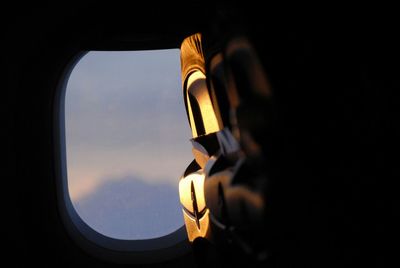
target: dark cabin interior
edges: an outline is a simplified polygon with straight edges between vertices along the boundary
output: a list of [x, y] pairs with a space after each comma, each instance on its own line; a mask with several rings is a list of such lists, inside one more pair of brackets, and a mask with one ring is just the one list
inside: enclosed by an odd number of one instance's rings
[[[69, 237], [61, 220], [57, 202], [54, 148], [54, 105], [55, 91], [66, 64], [81, 50], [129, 50], [179, 47], [183, 39], [190, 34], [213, 28], [221, 13], [232, 12], [238, 16], [234, 26], [246, 33], [256, 49], [274, 91], [273, 116], [273, 129], [266, 139], [270, 147], [267, 166], [271, 175], [271, 187], [267, 197], [268, 212], [266, 229], [271, 256], [259, 266], [268, 267], [384, 267], [393, 265], [396, 248], [389, 246], [389, 241], [396, 242], [396, 226], [393, 200], [396, 195], [393, 181], [400, 176], [395, 140], [399, 137], [398, 108], [399, 72], [399, 44], [397, 37], [395, 15], [377, 19], [378, 10], [353, 11], [342, 8], [329, 14], [290, 14], [269, 4], [264, 5], [244, 2], [233, 5], [205, 3], [198, 1], [177, 5], [173, 3], [145, 4], [131, 7], [114, 0], [106, 5], [93, 2], [80, 3], [12, 5], [4, 10], [3, 52], [9, 108], [6, 113], [11, 122], [7, 129], [6, 168], [12, 177], [3, 177], [3, 241], [3, 253], [10, 266], [67, 266], [85, 265], [96, 267], [143, 266], [139, 264], [122, 264], [97, 258], [85, 252]], [[241, 260], [239, 255], [233, 264], [227, 257], [212, 256], [204, 263], [197, 263], [194, 257], [195, 253], [191, 252], [183, 256], [166, 262], [143, 265], [152, 267], [235, 266]]]

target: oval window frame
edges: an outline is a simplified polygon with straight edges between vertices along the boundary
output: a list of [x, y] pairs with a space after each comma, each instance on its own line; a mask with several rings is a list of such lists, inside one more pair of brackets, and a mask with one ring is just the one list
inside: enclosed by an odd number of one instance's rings
[[96, 257], [105, 260], [120, 263], [158, 263], [170, 260], [188, 254], [191, 249], [187, 236], [185, 226], [183, 225], [175, 231], [167, 235], [156, 238], [140, 240], [125, 240], [108, 237], [96, 231], [85, 223], [80, 217], [76, 211], [69, 196], [68, 187], [66, 148], [65, 121], [65, 97], [68, 80], [75, 66], [89, 51], [80, 51], [73, 56], [66, 65], [59, 79], [58, 85], [56, 89], [53, 109], [54, 115], [55, 167], [56, 171], [58, 206], [62, 221], [69, 235], [83, 250]]

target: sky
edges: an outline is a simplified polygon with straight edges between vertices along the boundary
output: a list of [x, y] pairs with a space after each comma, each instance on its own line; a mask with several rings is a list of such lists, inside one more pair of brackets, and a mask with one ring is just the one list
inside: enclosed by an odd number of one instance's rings
[[[110, 237], [129, 239], [142, 239], [156, 237], [170, 233], [183, 225], [183, 219], [181, 215], [178, 192], [178, 180], [192, 159], [190, 140], [191, 134], [183, 102], [180, 77], [179, 49], [166, 50], [118, 52], [88, 52], [75, 66], [68, 81], [65, 100], [68, 186], [71, 198], [79, 216], [96, 230]], [[149, 228], [139, 227], [138, 218], [145, 222], [159, 220], [160, 225], [148, 224]], [[162, 195], [165, 200], [161, 203], [151, 198]], [[118, 209], [118, 215], [110, 215]]]

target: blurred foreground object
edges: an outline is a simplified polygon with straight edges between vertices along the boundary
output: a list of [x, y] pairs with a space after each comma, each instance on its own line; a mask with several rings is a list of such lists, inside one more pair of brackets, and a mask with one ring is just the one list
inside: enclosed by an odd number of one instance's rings
[[267, 205], [265, 199], [268, 181], [266, 159], [266, 143], [265, 138], [270, 130], [270, 108], [271, 90], [263, 69], [251, 44], [244, 35], [235, 35], [214, 45], [211, 37], [206, 42], [207, 46], [202, 47], [207, 37], [198, 33], [188, 37], [183, 42], [181, 48], [181, 57], [183, 92], [189, 123], [192, 129], [193, 161], [186, 170], [179, 183], [180, 198], [183, 208], [183, 213], [189, 240], [195, 248], [197, 243], [228, 255], [234, 259], [232, 253], [244, 255], [254, 262], [263, 262], [268, 256], [265, 225]]

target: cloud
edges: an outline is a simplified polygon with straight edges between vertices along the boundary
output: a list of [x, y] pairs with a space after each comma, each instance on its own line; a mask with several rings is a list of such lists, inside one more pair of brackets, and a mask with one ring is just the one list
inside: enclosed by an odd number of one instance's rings
[[191, 133], [187, 120], [182, 97], [180, 75], [179, 50], [128, 52], [89, 52], [75, 67], [68, 82], [66, 93], [66, 132], [68, 179], [70, 195], [74, 201], [91, 194], [107, 180], [133, 174], [147, 179], [149, 183], [166, 183], [175, 186], [185, 168], [192, 160], [190, 140]]
[[[168, 184], [173, 187], [176, 187], [181, 176], [186, 168], [190, 163], [192, 159], [191, 153], [188, 151], [181, 154], [163, 149], [157, 151], [139, 154], [136, 151], [146, 151], [142, 148], [132, 148], [120, 149], [122, 150], [108, 151], [106, 155], [102, 152], [92, 151], [75, 152], [76, 156], [68, 164], [68, 178], [69, 192], [72, 200], [81, 199], [95, 191], [99, 185], [104, 183], [105, 181], [134, 174], [141, 178], [145, 178], [147, 183], [151, 184], [160, 183]], [[146, 143], [141, 146], [146, 147]]]
[[147, 178], [138, 178], [134, 176], [127, 176], [120, 178], [107, 178], [95, 191], [83, 198], [73, 202], [77, 212], [84, 221], [95, 230], [107, 236], [122, 239], [146, 239], [158, 237], [168, 234], [180, 228], [183, 224], [183, 218], [181, 208], [179, 201], [178, 188], [164, 183], [154, 184], [146, 183]]

